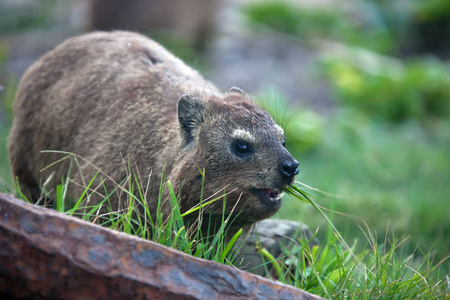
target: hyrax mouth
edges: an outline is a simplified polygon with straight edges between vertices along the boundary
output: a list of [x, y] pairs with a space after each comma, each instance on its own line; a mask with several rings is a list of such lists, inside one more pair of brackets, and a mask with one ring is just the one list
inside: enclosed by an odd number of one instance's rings
[[284, 196], [284, 192], [280, 189], [276, 188], [277, 189], [264, 189], [266, 196], [269, 200], [269, 201], [273, 202], [280, 201], [283, 196]]
[[279, 188], [275, 188], [273, 189], [267, 188], [265, 189], [258, 189], [254, 190], [254, 193], [258, 196], [261, 203], [266, 209], [271, 210], [277, 210], [281, 205], [281, 200], [284, 195], [283, 189]]

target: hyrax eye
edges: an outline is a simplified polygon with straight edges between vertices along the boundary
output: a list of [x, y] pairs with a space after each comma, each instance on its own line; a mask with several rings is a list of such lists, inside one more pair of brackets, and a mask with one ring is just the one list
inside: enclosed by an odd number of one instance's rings
[[234, 151], [237, 155], [242, 156], [248, 155], [252, 153], [252, 147], [246, 142], [241, 140], [239, 140], [235, 142], [234, 141], [233, 148]]
[[283, 137], [282, 143], [283, 147], [287, 146], [285, 144], [285, 139]]

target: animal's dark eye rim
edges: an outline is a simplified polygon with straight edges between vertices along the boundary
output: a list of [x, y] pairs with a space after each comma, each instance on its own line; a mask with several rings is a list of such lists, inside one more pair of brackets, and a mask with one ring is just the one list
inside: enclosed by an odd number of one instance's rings
[[232, 147], [235, 153], [241, 156], [249, 155], [249, 154], [253, 153], [253, 149], [251, 145], [245, 141], [241, 140], [236, 140], [238, 141], [233, 142]]
[[285, 139], [283, 137], [282, 144], [284, 148], [286, 146]]

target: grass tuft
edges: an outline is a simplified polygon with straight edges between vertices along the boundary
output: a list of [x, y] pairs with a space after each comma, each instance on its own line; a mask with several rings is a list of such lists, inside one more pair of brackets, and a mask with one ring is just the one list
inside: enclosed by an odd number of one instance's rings
[[[311, 195], [296, 186], [287, 187], [286, 192], [296, 199], [310, 204], [326, 219], [328, 227], [326, 238], [320, 246], [311, 246], [311, 240], [305, 240], [301, 238], [289, 247], [285, 246], [281, 263], [284, 273], [280, 275], [281, 270], [277, 270], [278, 277], [284, 282], [324, 297], [336, 299], [448, 299], [449, 295], [448, 286], [449, 282], [448, 277], [443, 277], [438, 270], [449, 259], [449, 254], [434, 265], [432, 252], [424, 253], [417, 247], [415, 253], [409, 253], [405, 252], [407, 239], [399, 239], [395, 234], [386, 239], [385, 243], [378, 243], [375, 232], [365, 232], [367, 242], [355, 240], [352, 246], [348, 246], [343, 237], [323, 210], [316, 204]], [[356, 247], [363, 242], [363, 248]], [[265, 255], [273, 263], [274, 259]]]
[[[345, 238], [332, 222], [333, 215], [327, 215], [322, 207], [318, 205], [309, 191], [320, 192], [297, 181], [297, 186], [289, 186], [285, 191], [294, 198], [310, 205], [325, 219], [328, 228], [323, 242], [319, 245], [315, 245], [311, 242], [316, 238], [318, 231], [308, 239], [301, 237], [282, 246], [283, 252], [282, 257], [276, 257], [257, 242], [254, 247], [261, 254], [268, 277], [327, 298], [338, 299], [448, 299], [448, 278], [443, 276], [440, 271], [441, 266], [448, 261], [448, 255], [437, 263], [433, 264], [433, 252], [424, 253], [418, 246], [413, 253], [409, 253], [406, 246], [408, 239], [386, 234], [384, 243], [380, 243], [375, 232], [364, 230], [366, 241], [354, 240], [349, 247]], [[194, 256], [228, 265], [239, 267], [238, 256], [242, 244], [238, 241], [245, 235], [241, 228], [231, 238], [227, 233], [228, 225], [233, 222], [231, 215], [223, 213], [220, 227], [204, 236], [198, 225], [205, 221], [203, 208], [215, 201], [222, 201], [224, 212], [228, 193], [225, 189], [206, 199], [199, 199], [198, 205], [182, 214], [179, 207], [180, 192], [175, 190], [171, 182], [162, 177], [160, 184], [157, 210], [156, 215], [152, 215], [146, 201], [146, 185], [142, 182], [140, 174], [136, 173], [128, 165], [128, 177], [116, 186], [113, 191], [108, 191], [102, 182], [101, 186], [94, 186], [95, 179], [102, 179], [103, 174], [100, 170], [91, 181], [82, 181], [85, 189], [80, 198], [71, 201], [67, 200], [68, 188], [76, 183], [68, 179], [56, 187], [54, 209], [72, 216], [77, 216], [87, 221], [153, 241]], [[127, 202], [124, 209], [117, 211], [112, 208], [109, 200], [116, 191], [121, 191]], [[99, 188], [103, 188], [105, 196], [100, 203], [88, 205], [91, 195], [98, 192]], [[169, 196], [168, 200], [172, 210], [169, 216], [163, 215], [160, 208], [164, 200], [165, 190]], [[80, 158], [68, 153], [64, 153], [74, 167], [79, 167]], [[14, 181], [9, 181], [18, 196], [28, 202]], [[196, 222], [188, 226], [183, 218], [190, 215], [197, 217]], [[203, 181], [205, 174], [204, 170], [199, 170]]]

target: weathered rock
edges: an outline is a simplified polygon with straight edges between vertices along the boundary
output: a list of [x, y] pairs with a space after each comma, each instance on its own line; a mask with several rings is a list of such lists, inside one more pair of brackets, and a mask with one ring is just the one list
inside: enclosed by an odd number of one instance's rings
[[321, 299], [321, 298], [298, 289], [226, 266], [196, 258], [154, 243], [88, 223], [44, 208], [31, 205], [7, 195], [0, 194], [0, 294], [1, 298], [66, 299], [245, 299]]
[[[266, 219], [256, 224], [255, 228], [251, 231], [244, 241], [240, 252], [243, 253], [243, 257], [238, 259], [241, 263], [241, 269], [246, 270], [254, 274], [263, 276], [267, 273], [266, 269], [270, 272], [272, 268], [272, 264], [266, 264], [266, 267], [263, 266], [264, 262], [255, 244], [258, 239], [262, 248], [263, 247], [276, 258], [282, 257], [284, 255], [282, 245], [289, 249], [294, 245], [301, 236], [308, 240], [312, 238], [313, 234], [306, 225], [294, 221], [271, 219]], [[308, 246], [318, 245], [318, 239], [313, 239]]]

